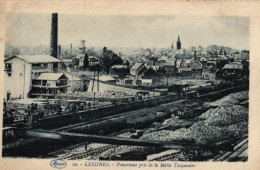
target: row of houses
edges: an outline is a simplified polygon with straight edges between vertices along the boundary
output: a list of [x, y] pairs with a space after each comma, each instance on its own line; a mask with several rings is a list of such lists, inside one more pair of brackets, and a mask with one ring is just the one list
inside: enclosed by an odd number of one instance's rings
[[161, 80], [167, 78], [176, 77], [174, 78], [197, 79], [215, 80], [218, 79], [231, 79], [229, 78], [238, 79], [247, 79], [249, 75], [249, 60], [232, 60], [223, 55], [223, 56], [215, 58], [207, 59], [196, 58], [186, 59], [176, 59], [172, 60], [165, 57], [163, 57], [152, 64], [150, 63], [135, 63], [130, 69], [124, 65], [117, 65], [110, 68], [110, 75], [115, 78], [119, 79], [119, 82], [123, 84], [136, 86], [141, 85], [149, 86], [153, 85], [157, 85], [161, 84]]
[[62, 62], [66, 67], [81, 68], [93, 67], [97, 65], [100, 65], [100, 59], [94, 56], [88, 56], [84, 54], [78, 54], [77, 56], [71, 59], [63, 59]]

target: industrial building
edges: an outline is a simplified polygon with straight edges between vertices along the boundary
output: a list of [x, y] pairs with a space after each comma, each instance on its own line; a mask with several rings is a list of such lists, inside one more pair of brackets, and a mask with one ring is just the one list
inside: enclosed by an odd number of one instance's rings
[[51, 56], [47, 55], [17, 55], [7, 59], [4, 61], [5, 65], [5, 69], [4, 78], [5, 82], [4, 89], [4, 98], [8, 100], [12, 98], [27, 98], [29, 97], [29, 93], [32, 88], [32, 80], [37, 79], [37, 77], [41, 75], [41, 73], [54, 73], [59, 71], [61, 67], [61, 61]]

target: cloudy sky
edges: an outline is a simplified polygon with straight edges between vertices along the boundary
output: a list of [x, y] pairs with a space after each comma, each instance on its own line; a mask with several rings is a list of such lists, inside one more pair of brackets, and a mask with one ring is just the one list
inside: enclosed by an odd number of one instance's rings
[[[209, 45], [221, 45], [239, 49], [249, 49], [249, 19], [246, 17], [225, 17], [185, 16], [88, 16], [59, 14], [58, 28], [59, 30], [58, 38], [61, 45], [69, 45], [78, 46], [81, 39], [86, 40], [86, 47], [101, 47], [105, 46], [110, 47], [160, 47], [164, 48], [170, 46], [173, 41], [175, 48], [176, 46], [176, 41], [179, 34], [182, 43], [182, 47], [186, 48], [200, 45], [205, 47]], [[6, 41], [13, 45], [49, 45], [50, 40], [51, 18], [51, 14], [9, 14], [6, 18]]]

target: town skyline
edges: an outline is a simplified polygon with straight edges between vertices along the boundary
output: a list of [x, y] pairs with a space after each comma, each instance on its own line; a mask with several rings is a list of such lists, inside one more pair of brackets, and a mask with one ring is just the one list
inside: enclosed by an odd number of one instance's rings
[[[86, 47], [93, 47], [126, 48], [169, 48], [173, 44], [176, 50], [176, 45], [177, 37], [180, 36], [180, 40], [182, 44], [182, 48], [189, 48], [193, 46], [200, 46], [205, 47], [212, 45], [224, 46], [240, 50], [249, 49], [249, 19], [245, 17], [204, 17], [170, 16], [84, 16], [59, 14], [59, 21], [58, 25], [59, 33], [58, 37], [60, 46], [68, 46], [72, 43], [74, 47], [79, 46], [80, 40], [82, 39], [86, 40]], [[6, 18], [6, 43], [16, 46], [49, 46], [50, 40], [50, 30], [51, 14], [46, 14], [29, 15], [25, 14], [19, 15], [15, 14], [9, 14]]]

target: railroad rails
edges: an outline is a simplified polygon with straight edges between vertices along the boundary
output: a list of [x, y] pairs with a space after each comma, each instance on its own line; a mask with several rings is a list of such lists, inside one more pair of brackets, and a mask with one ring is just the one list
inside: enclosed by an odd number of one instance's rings
[[[85, 129], [87, 128], [83, 128], [87, 126], [86, 124], [93, 122], [98, 123], [99, 121], [112, 119], [123, 115], [120, 115], [120, 111], [124, 116], [128, 114], [129, 114], [129, 112], [135, 111], [141, 114], [144, 112], [141, 108], [135, 107], [136, 108], [126, 111], [121, 109], [113, 115], [111, 115], [112, 113], [109, 115], [107, 114], [106, 116], [102, 114], [104, 117], [101, 118], [93, 117], [93, 119], [86, 116], [90, 114], [88, 113], [84, 113], [84, 114], [86, 118], [81, 120], [81, 119], [71, 122], [71, 125], [67, 125], [60, 124], [64, 126], [63, 127], [61, 126], [51, 127], [51, 130], [66, 131], [70, 131], [70, 129], [75, 129], [77, 130]], [[156, 97], [153, 98], [158, 98], [158, 102], [154, 101], [152, 102], [151, 106], [149, 105], [147, 104], [149, 99], [147, 100], [141, 100], [137, 102], [142, 103], [139, 105], [142, 106], [145, 104], [147, 105], [144, 109], [150, 109], [152, 105], [154, 108], [155, 106], [154, 112], [160, 111], [163, 109], [167, 108], [170, 103], [169, 101], [171, 100], [171, 102], [175, 101], [175, 103], [180, 102], [184, 102], [188, 100], [188, 99], [181, 97], [180, 96], [180, 99], [178, 95], [168, 95], [164, 96]], [[80, 110], [79, 114], [71, 113], [63, 115], [49, 115], [51, 116], [47, 118], [49, 119], [44, 122], [48, 123], [49, 121], [56, 120], [60, 120], [60, 118], [64, 117], [64, 119], [70, 117], [66, 116], [65, 118], [65, 115], [70, 115], [76, 117], [76, 116], [80, 116], [81, 112]], [[233, 87], [226, 89], [229, 92], [227, 93], [231, 92], [236, 91], [236, 88], [237, 87]], [[60, 153], [68, 151], [70, 151], [70, 149], [65, 149], [60, 151]], [[164, 102], [166, 101], [162, 101], [161, 98], [165, 98], [166, 96], [167, 98], [166, 104]], [[13, 147], [7, 148], [10, 150], [16, 147], [18, 147], [18, 144]], [[42, 127], [39, 125], [44, 125], [44, 124], [40, 122], [38, 127]], [[166, 128], [168, 125], [164, 126], [160, 128]], [[159, 111], [157, 107], [159, 104], [160, 109]], [[105, 107], [104, 111], [108, 110]], [[212, 93], [207, 94], [211, 96]], [[136, 102], [133, 102], [133, 104], [136, 104]], [[214, 93], [218, 93], [218, 90], [217, 92], [213, 92]], [[120, 107], [122, 105], [117, 105]], [[99, 112], [102, 113], [103, 110]], [[77, 147], [73, 146], [71, 146], [75, 148]], [[237, 90], [241, 90], [240, 88]], [[122, 107], [125, 106], [123, 104]], [[55, 122], [59, 122], [61, 121], [57, 121]], [[50, 127], [48, 126], [46, 125], [46, 127]], [[222, 89], [221, 92], [223, 93]], [[198, 98], [200, 97], [199, 95]], [[132, 103], [131, 101], [130, 104]], [[94, 116], [96, 115], [95, 113]], [[49, 118], [54, 118], [52, 119]]]
[[[54, 157], [60, 154], [61, 154], [72, 151], [73, 150], [78, 148], [87, 144], [87, 142], [82, 142], [84, 143], [81, 143], [67, 147], [67, 148], [59, 150], [54, 152], [48, 153], [46, 157]], [[40, 158], [42, 158], [41, 156]]]
[[94, 156], [99, 154], [109, 149], [111, 149], [117, 147], [116, 145], [108, 145], [110, 146], [105, 146], [100, 148], [94, 149], [92, 149], [88, 151], [84, 152], [71, 155], [65, 155], [58, 158], [59, 159], [75, 160], [85, 158], [89, 156]]
[[219, 155], [215, 158], [212, 160], [215, 162], [219, 162], [220, 160], [220, 162], [224, 161], [228, 162], [237, 161], [247, 161], [248, 157], [247, 155], [248, 143], [248, 137], [244, 138], [242, 138], [234, 148], [234, 151], [231, 151], [225, 152]]
[[[207, 160], [210, 162], [222, 162], [243, 161], [243, 162], [247, 161], [248, 157], [247, 153], [248, 145], [248, 136], [244, 136], [233, 145], [234, 146], [234, 150], [230, 151], [226, 151], [219, 154], [212, 159]], [[177, 150], [172, 153], [166, 153], [160, 156], [150, 159], [149, 161], [171, 161], [178, 158], [178, 154], [182, 151], [179, 150]], [[195, 154], [196, 156], [194, 157], [199, 157], [199, 156]], [[199, 149], [198, 151], [200, 152]]]
[[177, 153], [171, 153], [173, 154], [169, 154], [158, 157], [151, 160], [149, 161], [168, 161], [174, 158], [176, 154]]

